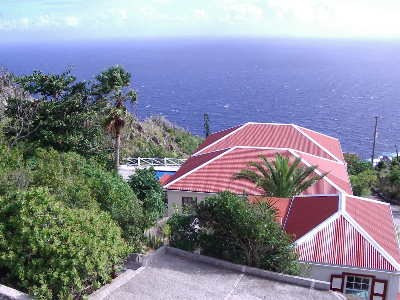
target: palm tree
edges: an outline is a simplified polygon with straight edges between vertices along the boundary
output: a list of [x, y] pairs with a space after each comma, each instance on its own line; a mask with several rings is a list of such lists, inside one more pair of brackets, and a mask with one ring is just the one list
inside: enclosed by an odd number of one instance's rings
[[264, 156], [260, 156], [261, 162], [252, 162], [248, 163], [249, 169], [244, 169], [234, 175], [234, 179], [246, 179], [265, 191], [265, 195], [271, 197], [281, 197], [288, 198], [298, 195], [323, 178], [326, 174], [315, 176], [311, 176], [317, 166], [305, 167], [300, 165], [301, 159], [296, 157], [295, 161], [289, 166], [289, 158], [284, 157], [277, 153], [273, 162], [271, 162]]
[[94, 92], [100, 101], [105, 101], [109, 103], [107, 116], [104, 125], [106, 130], [114, 135], [115, 141], [114, 145], [115, 151], [114, 159], [115, 163], [115, 167], [117, 170], [119, 166], [120, 156], [121, 138], [122, 130], [125, 125], [125, 121], [127, 113], [126, 104], [128, 102], [135, 104], [137, 101], [136, 91], [133, 89], [129, 89], [130, 84], [131, 74], [127, 72], [120, 66], [116, 65], [104, 71], [97, 76], [96, 77], [97, 82], [94, 86]]

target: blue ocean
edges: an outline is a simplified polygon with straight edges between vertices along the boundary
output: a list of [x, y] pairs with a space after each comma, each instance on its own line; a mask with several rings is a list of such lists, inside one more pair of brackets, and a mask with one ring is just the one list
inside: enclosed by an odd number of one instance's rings
[[378, 127], [377, 154], [394, 153], [396, 144], [400, 145], [400, 54], [400, 41], [325, 40], [279, 39], [187, 39], [167, 39], [84, 41], [73, 41], [30, 44], [0, 44], [0, 65], [19, 75], [31, 73], [35, 69], [51, 72], [60, 72], [70, 65], [80, 79], [90, 80], [99, 72], [111, 65], [120, 64], [133, 74], [133, 86], [138, 90], [139, 104], [129, 109], [143, 119], [151, 115], [162, 115], [195, 134], [203, 135], [203, 113], [209, 113], [212, 132], [249, 121], [293, 123], [340, 138], [344, 151], [357, 153], [366, 158], [371, 155], [374, 121], [374, 115], [379, 117]]

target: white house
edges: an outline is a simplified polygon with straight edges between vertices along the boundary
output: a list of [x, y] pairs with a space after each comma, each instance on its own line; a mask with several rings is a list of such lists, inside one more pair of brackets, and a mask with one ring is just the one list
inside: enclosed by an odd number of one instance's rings
[[226, 190], [242, 195], [259, 196], [263, 192], [247, 181], [233, 179], [233, 175], [246, 167], [248, 161], [258, 161], [261, 154], [273, 160], [276, 152], [291, 159], [300, 158], [304, 166], [317, 165], [316, 174], [329, 174], [305, 191], [302, 195], [289, 199], [279, 199], [274, 202], [280, 212], [280, 223], [289, 234], [293, 235], [300, 262], [310, 266], [310, 276], [316, 279], [330, 281], [332, 290], [358, 295], [362, 299], [381, 300], [399, 299], [400, 252], [390, 204], [353, 196], [342, 151], [338, 140], [323, 134], [291, 124], [247, 123], [210, 135], [205, 141], [174, 175], [162, 179], [168, 198], [169, 214], [183, 206], [190, 208], [192, 204], [203, 200], [207, 197]]

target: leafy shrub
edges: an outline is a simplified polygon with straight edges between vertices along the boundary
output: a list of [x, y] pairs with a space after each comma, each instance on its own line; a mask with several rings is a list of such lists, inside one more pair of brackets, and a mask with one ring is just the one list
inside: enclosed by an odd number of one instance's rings
[[155, 170], [152, 168], [148, 169], [137, 169], [134, 174], [130, 177], [128, 182], [133, 191], [136, 195], [139, 200], [143, 202], [143, 209], [147, 226], [153, 225], [156, 221], [158, 219], [164, 215], [166, 209], [165, 198], [164, 193], [160, 184], [156, 176]]
[[129, 248], [121, 236], [121, 230], [107, 214], [98, 210], [87, 210], [66, 208], [62, 203], [55, 200], [45, 188], [34, 188], [27, 191], [14, 194], [4, 198], [0, 198], [0, 268], [7, 271], [6, 283], [9, 282], [26, 291], [38, 299], [65, 299], [80, 298], [86, 293], [110, 280], [112, 275], [117, 271], [122, 259], [127, 256]]
[[130, 188], [128, 184], [119, 176], [100, 167], [96, 162], [88, 160], [76, 153], [62, 153], [52, 149], [38, 149], [29, 161], [29, 165], [32, 175], [32, 186], [43, 186], [47, 187], [57, 200], [63, 202], [70, 208], [101, 209], [109, 213], [122, 229], [124, 238], [136, 249], [139, 249], [142, 238], [144, 220], [142, 210], [142, 205]]
[[216, 196], [208, 198], [199, 204], [196, 212], [199, 222], [200, 231], [199, 236], [200, 245], [205, 254], [211, 255], [237, 263], [244, 264], [276, 272], [292, 274], [298, 274], [300, 270], [293, 244], [290, 236], [286, 234], [277, 221], [277, 212], [271, 205], [266, 202], [249, 203], [248, 199], [228, 192], [222, 192]]
[[171, 233], [169, 241], [171, 246], [182, 249], [188, 251], [192, 251], [199, 247], [198, 236], [195, 224], [195, 218], [190, 215], [181, 215], [177, 213], [169, 218], [167, 224], [170, 228]]
[[360, 159], [358, 155], [356, 154], [345, 153], [344, 156], [345, 160], [347, 164], [347, 168], [349, 175], [357, 175], [362, 172], [368, 170], [372, 169], [372, 165], [370, 162]]
[[351, 175], [350, 178], [351, 183], [353, 192], [354, 195], [359, 196], [366, 196], [371, 194], [371, 189], [377, 184], [378, 180], [377, 171], [368, 169], [356, 175]]

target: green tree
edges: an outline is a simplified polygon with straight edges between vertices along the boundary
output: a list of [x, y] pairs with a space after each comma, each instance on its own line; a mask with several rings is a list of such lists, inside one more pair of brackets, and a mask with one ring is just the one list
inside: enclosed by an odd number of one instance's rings
[[143, 209], [145, 216], [147, 226], [153, 225], [157, 220], [164, 215], [166, 209], [164, 193], [159, 181], [156, 176], [156, 171], [152, 168], [147, 169], [137, 169], [133, 175], [129, 177], [128, 183], [137, 197], [143, 204]]
[[197, 206], [193, 215], [189, 216], [174, 215], [168, 222], [171, 228], [171, 245], [188, 250], [193, 250], [199, 247], [204, 255], [208, 255], [236, 263], [243, 264], [276, 272], [291, 274], [299, 274], [300, 269], [292, 238], [284, 232], [277, 220], [277, 211], [267, 202], [250, 203], [248, 199], [226, 191], [215, 196], [207, 198]]
[[248, 163], [249, 169], [245, 169], [234, 175], [234, 179], [243, 179], [247, 180], [264, 190], [265, 195], [275, 197], [290, 197], [298, 195], [323, 178], [327, 174], [311, 176], [318, 166], [305, 167], [301, 165], [301, 159], [297, 158], [290, 164], [288, 158], [277, 153], [272, 163], [264, 156], [260, 156], [261, 162], [252, 162]]
[[367, 169], [355, 175], [350, 175], [350, 179], [353, 192], [354, 195], [359, 196], [366, 196], [371, 194], [371, 190], [378, 182], [378, 178], [377, 173], [375, 170]]
[[37, 299], [82, 299], [85, 294], [97, 288], [111, 280], [113, 275], [118, 271], [123, 259], [129, 254], [129, 248], [121, 236], [121, 231], [108, 214], [98, 210], [87, 210], [67, 208], [53, 198], [45, 188], [36, 188], [23, 192], [16, 193], [0, 199], [0, 266], [2, 281], [27, 292]]
[[369, 161], [365, 161], [359, 158], [360, 157], [356, 154], [345, 153], [344, 156], [345, 160], [347, 164], [347, 168], [349, 175], [357, 175], [362, 172], [368, 170], [372, 169], [372, 165]]
[[75, 77], [68, 71], [58, 74], [47, 74], [36, 70], [32, 75], [24, 76], [16, 79], [17, 83], [27, 92], [31, 93], [32, 97], [8, 97], [5, 115], [10, 119], [5, 128], [12, 145], [23, 141], [31, 144], [30, 148], [41, 147], [51, 147], [61, 151], [74, 151], [86, 156], [92, 156], [104, 151], [108, 146], [101, 125], [102, 116], [105, 104], [94, 101], [90, 86], [85, 82], [76, 81]]
[[137, 102], [136, 90], [129, 88], [130, 84], [131, 74], [126, 71], [120, 66], [116, 65], [104, 71], [97, 76], [96, 77], [97, 82], [94, 86], [94, 92], [100, 102], [107, 101], [110, 105], [108, 115], [104, 123], [106, 130], [114, 135], [115, 139], [115, 155], [114, 159], [115, 163], [115, 168], [118, 169], [120, 158], [121, 137], [122, 131], [125, 125], [127, 112], [126, 103], [129, 102], [133, 104]]

